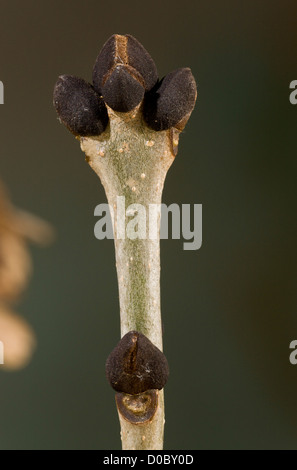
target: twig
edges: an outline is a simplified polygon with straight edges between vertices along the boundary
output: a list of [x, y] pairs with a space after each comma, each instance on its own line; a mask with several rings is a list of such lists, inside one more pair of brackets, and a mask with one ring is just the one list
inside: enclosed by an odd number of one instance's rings
[[[108, 379], [115, 390], [120, 422], [123, 449], [163, 449], [164, 405], [163, 388], [168, 376], [168, 368], [166, 359], [162, 352], [162, 333], [160, 303], [160, 207], [164, 180], [177, 152], [179, 135], [190, 115], [196, 99], [195, 82], [189, 69], [178, 69], [159, 82], [155, 65], [148, 53], [138, 41], [131, 36], [114, 35], [107, 41], [96, 60], [93, 76], [93, 88], [81, 79], [71, 76], [61, 76], [55, 86], [54, 103], [62, 122], [79, 138], [87, 161], [100, 178], [105, 190], [109, 205], [112, 209], [117, 271], [119, 290], [122, 339], [107, 360], [106, 370]], [[129, 216], [142, 215], [145, 222], [137, 231], [129, 226]]]
[[[124, 120], [109, 108], [110, 130], [96, 138], [83, 138], [81, 144], [82, 150], [86, 153], [88, 162], [100, 178], [104, 186], [109, 204], [114, 208], [114, 218], [116, 223], [118, 212], [118, 196], [125, 196], [124, 211], [133, 204], [141, 204], [149, 215], [149, 205], [155, 204], [160, 207], [164, 180], [168, 169], [173, 161], [170, 131], [156, 132], [150, 130], [144, 125], [140, 112], [126, 115]], [[160, 214], [157, 214], [156, 240], [149, 239], [149, 223], [146, 224], [145, 239], [130, 240], [124, 228], [125, 239], [118, 239], [118, 228], [115, 223], [115, 245], [117, 273], [119, 289], [121, 324], [121, 337], [132, 330], [143, 333], [155, 345], [162, 351], [162, 333], [160, 303], [160, 261], [159, 236]], [[120, 413], [123, 449], [162, 449], [164, 410], [162, 393], [160, 393], [158, 411], [151, 422], [137, 426], [124, 419]]]

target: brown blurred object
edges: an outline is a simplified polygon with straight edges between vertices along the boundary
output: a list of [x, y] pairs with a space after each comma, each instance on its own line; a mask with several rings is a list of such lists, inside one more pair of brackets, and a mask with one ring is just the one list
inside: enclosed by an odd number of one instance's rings
[[20, 316], [7, 309], [7, 307], [0, 306], [0, 336], [4, 346], [4, 363], [1, 368], [13, 370], [21, 368], [27, 365], [30, 360], [36, 344], [34, 332], [27, 322]]
[[11, 204], [4, 186], [0, 181], [0, 339], [4, 346], [4, 363], [0, 369], [17, 369], [25, 366], [29, 362], [36, 343], [34, 333], [32, 329], [23, 318], [11, 311], [6, 305], [8, 302], [15, 301], [27, 286], [32, 270], [31, 258], [27, 246], [27, 240], [41, 244], [47, 244], [52, 241], [54, 235], [52, 227], [47, 223], [37, 217], [23, 211], [17, 209]]

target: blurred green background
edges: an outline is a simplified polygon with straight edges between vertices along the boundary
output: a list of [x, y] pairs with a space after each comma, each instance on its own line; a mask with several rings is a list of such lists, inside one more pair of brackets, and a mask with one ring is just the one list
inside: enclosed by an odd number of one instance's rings
[[0, 76], [5, 88], [5, 104], [0, 106], [0, 175], [9, 188], [14, 203], [50, 221], [58, 231], [55, 243], [47, 249], [32, 247], [34, 275], [17, 308], [37, 332], [38, 346], [29, 366], [16, 373], [0, 371], [0, 449], [120, 449], [120, 436], [113, 391], [106, 382], [104, 368], [106, 358], [121, 336], [113, 241], [96, 241], [93, 232], [95, 222], [94, 207], [106, 199], [101, 183], [85, 162], [77, 141], [58, 121], [52, 105], [52, 90], [59, 74], [73, 74], [90, 80], [94, 61], [102, 45], [113, 33], [132, 34], [148, 49], [156, 63], [161, 76], [178, 67], [190, 66], [198, 84], [198, 103], [180, 141], [178, 156], [168, 174], [163, 199], [165, 203], [203, 203], [203, 245], [199, 251], [183, 251], [182, 240], [162, 240], [161, 245], [164, 346], [171, 372], [166, 389], [165, 449], [297, 449], [297, 367], [289, 363], [289, 343], [297, 337], [297, 182], [296, 139], [297, 107], [289, 103], [289, 83], [297, 77], [297, 5], [295, 1], [215, 1], [113, 2], [65, 0], [37, 1], [1, 0]]

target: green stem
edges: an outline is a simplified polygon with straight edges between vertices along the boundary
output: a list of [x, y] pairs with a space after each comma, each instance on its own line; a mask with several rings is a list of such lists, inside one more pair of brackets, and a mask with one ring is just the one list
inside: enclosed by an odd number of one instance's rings
[[[139, 110], [124, 114], [114, 112], [109, 109], [110, 126], [101, 136], [93, 138], [81, 138], [81, 146], [87, 157], [87, 161], [101, 179], [109, 204], [113, 210], [113, 221], [121, 319], [121, 336], [132, 330], [142, 332], [162, 351], [162, 331], [160, 305], [160, 207], [163, 187], [166, 174], [174, 159], [173, 151], [173, 131], [154, 132], [144, 125]], [[121, 430], [123, 449], [161, 449], [163, 445], [164, 411], [163, 392], [160, 392], [158, 409], [154, 417], [149, 423], [139, 425], [130, 423], [120, 416]], [[145, 225], [135, 225], [135, 217], [145, 211]]]

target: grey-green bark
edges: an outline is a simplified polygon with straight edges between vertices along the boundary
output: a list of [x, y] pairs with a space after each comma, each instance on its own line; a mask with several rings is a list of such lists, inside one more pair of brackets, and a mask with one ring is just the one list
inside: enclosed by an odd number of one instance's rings
[[[121, 336], [132, 330], [137, 330], [145, 335], [162, 351], [162, 333], [160, 303], [160, 244], [159, 240], [160, 222], [160, 206], [164, 181], [168, 170], [174, 159], [174, 154], [178, 144], [178, 132], [171, 130], [155, 132], [144, 124], [139, 108], [129, 113], [116, 113], [108, 108], [110, 123], [105, 132], [98, 137], [89, 137], [81, 138], [81, 148], [86, 154], [87, 161], [100, 178], [104, 187], [108, 201], [114, 212], [113, 228], [115, 241], [116, 262], [119, 290], [121, 325]], [[163, 449], [164, 407], [163, 391], [159, 391], [158, 409], [152, 420], [147, 423], [139, 424], [131, 424], [119, 414], [123, 449]], [[134, 217], [141, 209], [138, 204], [145, 208], [146, 224], [142, 231], [136, 230], [141, 237], [133, 239], [133, 227], [129, 230], [129, 216]], [[118, 215], [119, 205], [124, 201], [118, 197], [125, 197], [125, 210], [129, 207], [127, 218], [128, 225], [118, 226], [124, 222]]]

